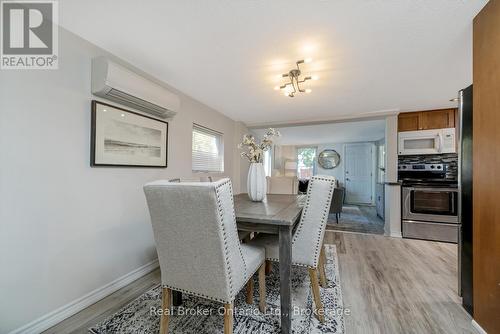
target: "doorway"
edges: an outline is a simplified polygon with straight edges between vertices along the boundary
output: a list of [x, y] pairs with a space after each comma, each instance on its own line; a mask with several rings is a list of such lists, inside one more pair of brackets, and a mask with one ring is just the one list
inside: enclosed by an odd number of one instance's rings
[[374, 205], [374, 170], [375, 166], [374, 145], [373, 143], [358, 143], [354, 144], [345, 144], [344, 160], [345, 162], [344, 177], [346, 190], [346, 203], [353, 204], [357, 204]]

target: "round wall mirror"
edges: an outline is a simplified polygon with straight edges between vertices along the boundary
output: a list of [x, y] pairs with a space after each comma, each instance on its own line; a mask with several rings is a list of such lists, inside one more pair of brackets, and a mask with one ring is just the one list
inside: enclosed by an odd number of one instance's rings
[[321, 167], [325, 169], [332, 169], [338, 166], [340, 162], [340, 155], [334, 150], [330, 149], [326, 149], [321, 152], [318, 157], [318, 161]]

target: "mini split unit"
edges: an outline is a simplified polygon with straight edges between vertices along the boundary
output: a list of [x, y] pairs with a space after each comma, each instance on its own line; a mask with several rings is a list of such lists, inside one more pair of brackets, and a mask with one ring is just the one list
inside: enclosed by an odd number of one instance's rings
[[104, 57], [98, 57], [93, 59], [92, 64], [92, 93], [96, 95], [136, 109], [150, 114], [157, 117], [164, 118], [172, 117], [176, 114], [180, 107], [180, 102], [179, 97], [161, 86], [126, 68], [111, 61]]

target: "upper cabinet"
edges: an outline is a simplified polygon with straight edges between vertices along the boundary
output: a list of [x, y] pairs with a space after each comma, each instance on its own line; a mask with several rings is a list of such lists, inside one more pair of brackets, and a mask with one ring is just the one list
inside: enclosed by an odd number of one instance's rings
[[398, 130], [399, 132], [406, 131], [413, 131], [421, 129], [420, 122], [421, 124], [421, 112], [412, 112], [408, 113], [403, 113], [399, 114], [398, 119]]
[[456, 108], [451, 108], [449, 109], [444, 109], [403, 113], [399, 114], [398, 119], [398, 132], [406, 131], [427, 130], [431, 129], [452, 128], [456, 126]]

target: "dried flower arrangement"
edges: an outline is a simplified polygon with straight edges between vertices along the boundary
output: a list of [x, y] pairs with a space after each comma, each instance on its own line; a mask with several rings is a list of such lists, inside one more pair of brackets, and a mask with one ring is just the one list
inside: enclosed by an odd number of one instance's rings
[[281, 136], [280, 132], [273, 128], [268, 128], [260, 144], [257, 144], [254, 136], [246, 133], [243, 137], [243, 140], [238, 146], [239, 149], [246, 149], [248, 152], [241, 152], [241, 156], [246, 158], [252, 163], [263, 163], [263, 153], [271, 148], [273, 142], [273, 138]]

